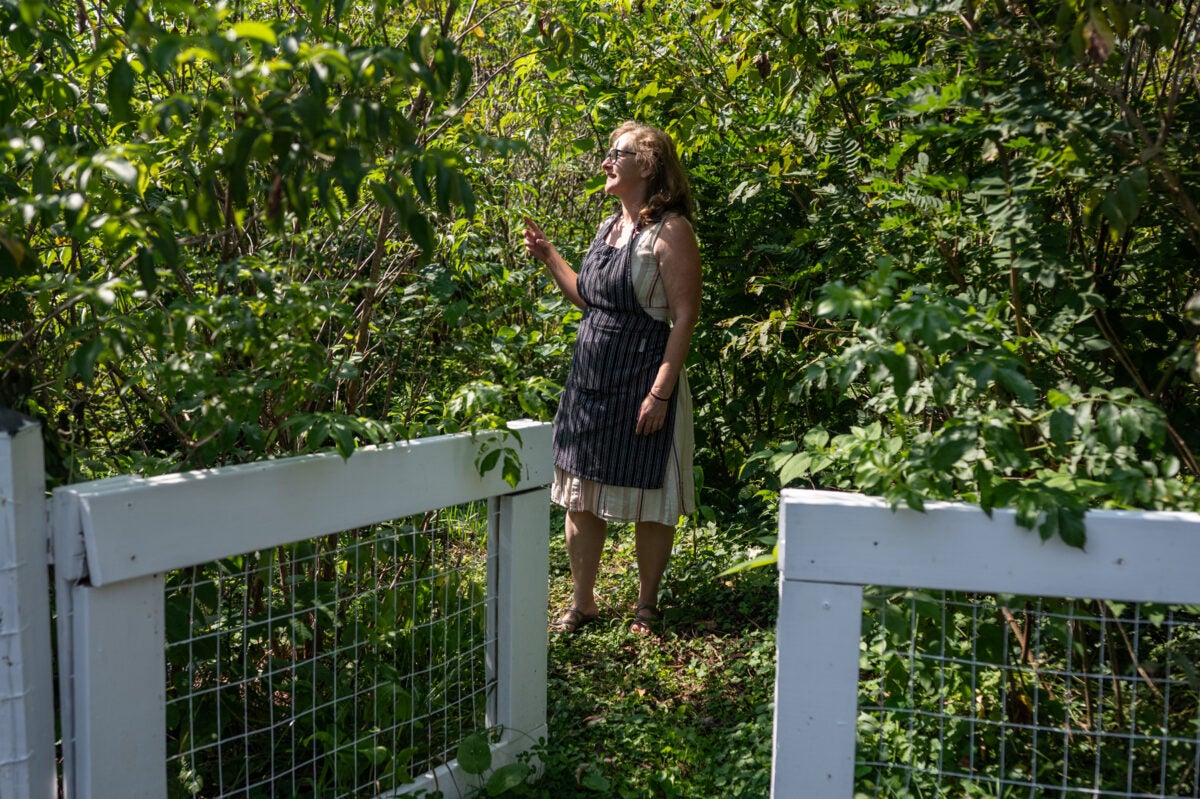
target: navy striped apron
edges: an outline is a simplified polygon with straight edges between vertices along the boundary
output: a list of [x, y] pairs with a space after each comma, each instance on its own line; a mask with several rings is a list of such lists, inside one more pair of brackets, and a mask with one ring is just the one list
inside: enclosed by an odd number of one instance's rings
[[664, 427], [649, 436], [634, 433], [641, 403], [650, 391], [662, 361], [671, 327], [647, 314], [638, 301], [632, 283], [632, 255], [640, 231], [636, 230], [624, 248], [613, 248], [604, 241], [619, 217], [615, 216], [601, 230], [581, 265], [576, 286], [587, 307], [580, 323], [569, 373], [554, 422], [554, 459], [557, 467], [578, 477], [610, 485], [653, 489], [662, 487], [673, 438], [675, 407], [673, 386]]

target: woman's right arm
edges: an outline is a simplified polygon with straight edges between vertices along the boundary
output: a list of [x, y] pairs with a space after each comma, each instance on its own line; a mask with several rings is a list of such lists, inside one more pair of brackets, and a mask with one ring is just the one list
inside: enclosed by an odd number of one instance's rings
[[567, 299], [582, 310], [587, 305], [579, 295], [577, 285], [577, 274], [560, 254], [532, 219], [525, 217], [524, 241], [527, 251], [534, 257], [546, 265], [551, 275]]

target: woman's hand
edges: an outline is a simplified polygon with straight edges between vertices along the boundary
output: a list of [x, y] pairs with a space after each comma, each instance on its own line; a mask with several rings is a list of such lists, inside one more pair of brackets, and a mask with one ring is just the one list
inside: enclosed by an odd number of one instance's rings
[[554, 246], [532, 219], [526, 216], [524, 220], [526, 227], [524, 231], [524, 243], [527, 250], [533, 257], [545, 264], [549, 264], [555, 252]]
[[528, 252], [535, 258], [544, 264], [560, 289], [571, 303], [582, 309], [587, 305], [578, 293], [577, 274], [562, 257], [533, 220], [525, 215], [524, 244]]
[[657, 399], [651, 394], [647, 394], [641, 404], [635, 431], [639, 435], [649, 435], [657, 432], [663, 428], [667, 414], [669, 402]]

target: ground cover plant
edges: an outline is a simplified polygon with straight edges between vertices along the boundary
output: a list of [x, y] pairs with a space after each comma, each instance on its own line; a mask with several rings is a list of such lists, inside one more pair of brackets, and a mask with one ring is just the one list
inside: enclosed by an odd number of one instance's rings
[[[602, 619], [573, 636], [553, 636], [549, 653], [548, 740], [537, 752], [546, 773], [522, 795], [542, 797], [764, 797], [769, 789], [774, 663], [775, 584], [773, 572], [753, 572], [715, 580], [721, 565], [753, 551], [753, 539], [733, 542], [713, 526], [703, 525], [683, 529], [664, 587], [664, 623], [656, 636], [638, 635], [628, 629], [637, 590], [631, 528], [612, 535], [602, 564], [600, 600]], [[564, 608], [571, 600], [565, 551], [557, 541], [552, 546], [551, 606]]]

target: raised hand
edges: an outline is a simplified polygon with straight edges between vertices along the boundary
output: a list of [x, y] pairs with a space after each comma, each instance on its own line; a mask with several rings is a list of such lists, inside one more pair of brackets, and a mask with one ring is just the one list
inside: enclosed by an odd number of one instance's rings
[[525, 215], [524, 220], [526, 226], [524, 232], [524, 243], [527, 250], [532, 256], [544, 263], [548, 264], [555, 252], [555, 248], [535, 222], [529, 217]]

